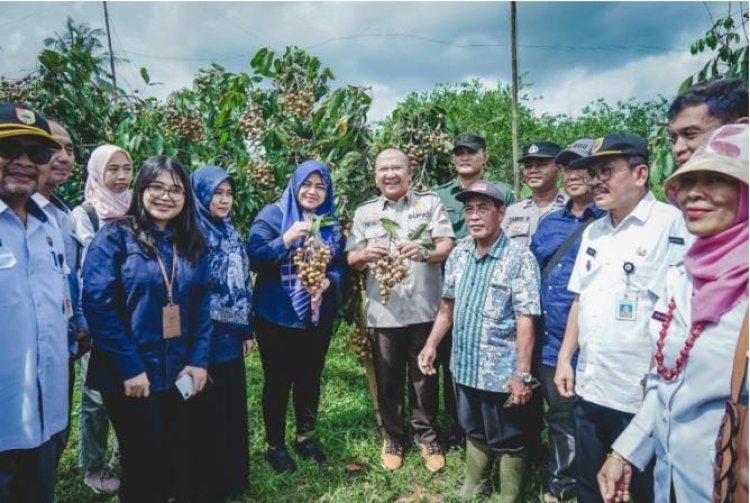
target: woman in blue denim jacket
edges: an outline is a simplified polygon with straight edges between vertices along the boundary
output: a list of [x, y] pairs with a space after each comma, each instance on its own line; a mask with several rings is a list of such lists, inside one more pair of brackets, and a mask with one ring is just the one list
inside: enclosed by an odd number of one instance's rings
[[249, 472], [248, 413], [244, 356], [248, 357], [254, 345], [252, 315], [252, 286], [247, 255], [242, 237], [234, 226], [229, 215], [234, 201], [234, 181], [223, 169], [213, 166], [202, 166], [190, 176], [200, 223], [207, 243], [211, 281], [211, 295], [210, 312], [214, 327], [211, 342], [209, 373], [214, 383], [211, 389], [196, 399], [197, 412], [193, 420], [195, 435], [203, 440], [200, 448], [195, 449], [192, 480], [197, 484], [197, 494], [202, 500], [215, 502], [238, 496], [247, 489]]
[[206, 384], [212, 326], [209, 311], [210, 297], [209, 280], [204, 240], [198, 224], [190, 185], [184, 167], [174, 159], [166, 156], [154, 156], [144, 162], [136, 179], [132, 201], [125, 216], [103, 227], [90, 244], [83, 271], [83, 308], [92, 336], [93, 344], [87, 377], [87, 385], [101, 392], [120, 444], [122, 472], [120, 498], [123, 502], [162, 502], [172, 497], [187, 498], [187, 454], [192, 442], [187, 425], [190, 405], [176, 390], [175, 383], [180, 376], [192, 382], [192, 394], [199, 393]]
[[[262, 209], [251, 226], [248, 241], [248, 253], [252, 269], [257, 273], [254, 294], [254, 308], [256, 315], [256, 334], [264, 373], [263, 412], [268, 448], [266, 458], [277, 473], [294, 471], [296, 467], [285, 446], [285, 429], [287, 405], [292, 391], [296, 420], [295, 450], [304, 458], [311, 458], [322, 464], [326, 461], [325, 454], [310, 436], [315, 426], [320, 396], [320, 379], [330, 339], [345, 271], [344, 241], [341, 228], [334, 214], [333, 187], [328, 169], [321, 163], [310, 160], [303, 163], [296, 169], [280, 199]], [[311, 293], [297, 278], [297, 269], [292, 259], [296, 250], [303, 245], [310, 234], [312, 215], [333, 217], [333, 224], [321, 228], [320, 237], [330, 249], [331, 256], [321, 288]]]

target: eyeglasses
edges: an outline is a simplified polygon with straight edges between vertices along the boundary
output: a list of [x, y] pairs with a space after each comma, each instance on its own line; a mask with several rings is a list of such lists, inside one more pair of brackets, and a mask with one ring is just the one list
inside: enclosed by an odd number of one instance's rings
[[596, 165], [585, 168], [587, 173], [592, 182], [597, 177], [601, 182], [605, 182], [611, 179], [615, 167], [608, 164], [602, 165]]
[[11, 141], [9, 142], [0, 142], [0, 157], [9, 160], [13, 160], [20, 157], [24, 154], [26, 154], [30, 161], [35, 164], [47, 164], [50, 160], [53, 153], [49, 148], [37, 145], [25, 145], [15, 141]]
[[146, 191], [151, 197], [156, 198], [161, 198], [166, 194], [170, 199], [175, 200], [182, 200], [185, 196], [185, 190], [179, 186], [175, 186], [168, 188], [160, 184], [153, 183], [146, 186]]

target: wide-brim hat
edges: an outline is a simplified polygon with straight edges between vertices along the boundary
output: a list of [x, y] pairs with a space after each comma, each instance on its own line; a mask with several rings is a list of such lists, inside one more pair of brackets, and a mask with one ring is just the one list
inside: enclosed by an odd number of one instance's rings
[[664, 183], [665, 191], [669, 198], [673, 200], [677, 187], [677, 183], [680, 177], [688, 173], [702, 171], [708, 171], [718, 173], [735, 179], [747, 185], [749, 176], [748, 149], [748, 124], [729, 124], [721, 127], [714, 132], [705, 146], [700, 149], [681, 167], [667, 178]]

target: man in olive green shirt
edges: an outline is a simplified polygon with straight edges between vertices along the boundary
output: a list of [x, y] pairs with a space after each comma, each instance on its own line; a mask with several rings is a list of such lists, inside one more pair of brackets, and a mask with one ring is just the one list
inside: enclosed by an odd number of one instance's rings
[[[457, 176], [449, 182], [437, 187], [435, 191], [446, 209], [452, 224], [456, 241], [468, 236], [468, 231], [464, 217], [463, 203], [455, 197], [474, 182], [483, 178], [484, 168], [488, 160], [485, 138], [473, 132], [465, 132], [455, 137], [453, 152], [453, 162]], [[452, 341], [452, 335], [449, 331], [439, 344], [437, 365], [443, 369], [443, 401], [446, 414], [451, 417], [454, 427], [447, 441], [448, 448], [457, 448], [464, 445], [464, 434], [458, 423], [453, 380], [449, 365]], [[501, 182], [495, 182], [503, 187], [506, 196], [506, 206], [514, 202], [513, 191], [511, 187]]]
[[[484, 168], [489, 158], [487, 152], [485, 138], [473, 132], [465, 132], [454, 138], [453, 161], [457, 176], [449, 182], [439, 186], [435, 190], [447, 211], [452, 223], [456, 240], [463, 238], [468, 234], [463, 214], [463, 203], [456, 199], [456, 195], [476, 181], [483, 178]], [[512, 204], [514, 199], [512, 187], [502, 182], [494, 182], [503, 188], [507, 195], [506, 205]]]

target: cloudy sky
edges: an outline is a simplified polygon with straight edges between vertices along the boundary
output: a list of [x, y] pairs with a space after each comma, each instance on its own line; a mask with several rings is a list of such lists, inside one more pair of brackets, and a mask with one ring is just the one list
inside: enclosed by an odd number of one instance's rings
[[[289, 44], [308, 49], [336, 72], [336, 84], [366, 85], [372, 88], [374, 100], [369, 120], [383, 119], [408, 92], [430, 90], [436, 83], [455, 83], [478, 77], [489, 88], [510, 81], [510, 2], [108, 2], [114, 53], [130, 61], [117, 66], [118, 79], [127, 89], [142, 86], [137, 69], [145, 65], [154, 80], [165, 85], [151, 88], [151, 93], [161, 97], [176, 89], [189, 85], [197, 69], [215, 61], [232, 71], [250, 71], [249, 60], [261, 46], [281, 50]], [[529, 104], [540, 112], [575, 114], [591, 100], [601, 96], [611, 102], [631, 97], [649, 99], [661, 94], [670, 96], [685, 76], [701, 68], [703, 58], [689, 55], [689, 43], [702, 36], [715, 18], [748, 4], [718, 2], [518, 2], [519, 67], [535, 98]], [[102, 2], [2, 2], [0, 10], [0, 75], [14, 78], [34, 69], [44, 38], [62, 31], [66, 16], [95, 27], [104, 27]]]

